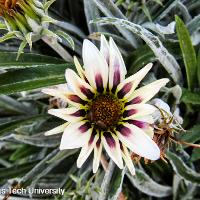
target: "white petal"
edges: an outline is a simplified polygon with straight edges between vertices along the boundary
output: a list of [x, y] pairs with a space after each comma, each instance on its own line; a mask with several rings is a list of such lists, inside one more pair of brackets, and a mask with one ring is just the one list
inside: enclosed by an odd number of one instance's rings
[[85, 111], [82, 109], [81, 109], [74, 107], [69, 107], [69, 108], [53, 109], [48, 110], [48, 113], [55, 116], [70, 122], [74, 122], [82, 120], [84, 117]]
[[122, 143], [126, 146], [132, 151], [137, 154], [148, 159], [152, 160], [156, 160], [160, 158], [160, 151], [158, 147], [154, 141], [139, 128], [133, 125], [127, 124], [125, 124], [125, 128], [119, 128], [122, 130], [118, 130], [118, 137]]
[[108, 133], [106, 135], [104, 134], [106, 133], [102, 134], [102, 139], [103, 145], [106, 151], [111, 158], [121, 170], [123, 168], [123, 164], [121, 152], [119, 141], [117, 137], [113, 134], [105, 132]]
[[44, 132], [45, 136], [48, 136], [58, 134], [63, 132], [65, 128], [69, 125], [69, 122], [68, 122], [66, 123], [65, 123], [50, 130], [45, 132], [45, 134]]
[[[89, 127], [85, 129], [84, 128], [83, 125], [85, 125], [85, 122], [78, 122], [74, 123], [70, 123], [65, 130], [62, 136], [60, 147], [60, 150], [69, 149], [79, 148], [85, 145], [88, 141], [90, 137], [92, 132], [92, 128], [89, 128]], [[84, 129], [84, 131], [82, 130]]]
[[93, 167], [93, 173], [96, 173], [99, 167], [100, 160], [102, 151], [102, 141], [101, 143], [100, 138], [98, 142], [97, 140], [97, 143], [94, 148], [94, 152]]
[[123, 116], [124, 117], [127, 119], [135, 119], [140, 118], [147, 115], [150, 115], [156, 111], [156, 108], [153, 106], [149, 104], [134, 104], [127, 106], [125, 109]]
[[109, 71], [109, 87], [110, 89], [115, 88], [116, 90], [117, 85], [125, 79], [125, 75], [127, 74], [127, 71], [121, 54], [117, 46], [111, 37], [109, 42], [110, 48], [110, 54]]
[[143, 129], [142, 130], [152, 139], [153, 139], [154, 133], [154, 128], [149, 125], [149, 126]]
[[122, 156], [125, 162], [125, 163], [129, 170], [132, 175], [135, 175], [135, 168], [133, 164], [133, 162], [131, 158], [130, 154], [127, 148], [123, 145], [122, 144], [123, 151], [122, 152]]
[[151, 104], [169, 113], [172, 115], [170, 111], [170, 108], [168, 104], [162, 100], [158, 98], [154, 98], [156, 99], [151, 100]]
[[88, 40], [84, 40], [83, 45], [83, 51], [82, 53], [86, 76], [90, 84], [93, 88], [97, 88], [99, 91], [103, 89], [105, 90], [107, 85], [108, 79], [108, 66], [105, 59], [104, 58], [100, 52], [94, 44]]
[[80, 77], [84, 80], [85, 79], [84, 75], [84, 71], [76, 56], [74, 56], [74, 63], [76, 67], [76, 69]]
[[65, 75], [67, 82], [69, 86], [75, 94], [79, 96], [81, 99], [86, 100], [92, 98], [93, 98], [94, 94], [94, 91], [92, 87], [78, 76], [73, 70], [69, 69], [67, 69], [65, 73]]
[[90, 140], [83, 146], [79, 155], [77, 162], [77, 167], [80, 168], [89, 156], [94, 148], [99, 137], [98, 135], [94, 135], [96, 136], [91, 136]]
[[141, 81], [150, 70], [154, 64], [150, 63], [148, 64], [143, 68], [133, 75], [124, 80], [117, 88], [118, 94], [119, 97], [122, 98], [127, 98], [125, 99], [129, 98], [135, 89], [139, 84]]
[[45, 88], [47, 89], [42, 89], [42, 92], [51, 96], [53, 96], [59, 98], [60, 98], [65, 101], [68, 101], [67, 96], [67, 91], [63, 90], [56, 89], [50, 88]]
[[107, 63], [108, 65], [109, 63], [109, 58], [110, 60], [109, 51], [109, 46], [107, 41], [104, 35], [101, 35], [101, 42], [100, 51], [103, 56], [105, 59]]
[[145, 103], [151, 99], [154, 95], [158, 93], [159, 90], [169, 82], [169, 79], [165, 78], [161, 79], [160, 79], [151, 83], [140, 88], [134, 91], [130, 98], [132, 100], [128, 101], [131, 103], [129, 104]]
[[134, 120], [137, 120], [151, 124], [155, 123], [154, 122], [154, 120], [152, 116], [150, 115], [146, 115], [148, 116], [142, 116], [134, 117]]

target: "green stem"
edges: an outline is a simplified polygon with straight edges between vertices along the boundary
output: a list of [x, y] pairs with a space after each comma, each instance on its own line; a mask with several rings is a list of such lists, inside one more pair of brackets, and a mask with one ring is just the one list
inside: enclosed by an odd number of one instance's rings
[[61, 56], [64, 60], [68, 62], [72, 62], [73, 60], [72, 56], [58, 43], [56, 39], [46, 36], [44, 36], [43, 35], [42, 40], [47, 44]]

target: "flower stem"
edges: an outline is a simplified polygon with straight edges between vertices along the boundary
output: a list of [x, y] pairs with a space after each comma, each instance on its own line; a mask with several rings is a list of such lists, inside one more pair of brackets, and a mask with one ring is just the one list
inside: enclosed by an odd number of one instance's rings
[[101, 192], [99, 196], [98, 200], [106, 200], [107, 198], [107, 194], [109, 189], [109, 185], [114, 171], [115, 165], [115, 164], [111, 159], [108, 166], [108, 167], [105, 173], [105, 175], [103, 181], [101, 185]]
[[72, 62], [73, 60], [72, 56], [57, 42], [57, 40], [51, 37], [45, 36], [44, 37], [43, 35], [42, 40], [47, 44], [61, 56], [65, 61]]

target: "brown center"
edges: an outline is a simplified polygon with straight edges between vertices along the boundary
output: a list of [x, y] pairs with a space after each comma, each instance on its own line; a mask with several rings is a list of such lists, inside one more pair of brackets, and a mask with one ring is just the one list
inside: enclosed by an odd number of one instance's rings
[[118, 122], [121, 116], [122, 105], [118, 100], [113, 97], [112, 97], [109, 95], [101, 95], [94, 99], [90, 107], [89, 117], [90, 121], [94, 123], [98, 128], [102, 129], [106, 129], [113, 126], [114, 125]]

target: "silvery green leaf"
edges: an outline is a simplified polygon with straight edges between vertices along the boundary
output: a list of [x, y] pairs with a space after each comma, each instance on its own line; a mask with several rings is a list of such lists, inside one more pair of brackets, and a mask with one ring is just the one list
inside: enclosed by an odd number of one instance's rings
[[168, 51], [163, 45], [159, 38], [157, 37], [147, 30], [139, 25], [130, 22], [126, 20], [116, 18], [104, 17], [106, 18], [101, 18], [93, 20], [92, 23], [107, 24], [111, 24], [123, 27], [129, 30], [130, 30], [138, 36], [142, 38], [152, 50], [156, 56], [157, 58], [169, 74], [171, 76], [175, 83], [182, 85], [182, 75], [180, 67], [177, 61], [176, 60]]
[[[106, 17], [113, 17], [120, 18], [126, 20], [126, 18], [120, 10], [113, 2], [112, 0], [93, 0], [99, 9], [103, 12]], [[133, 47], [137, 47], [138, 46], [138, 42], [137, 41], [133, 35], [129, 30], [125, 30], [120, 28], [116, 26], [116, 27], [121, 34], [128, 40]], [[97, 18], [98, 17], [93, 17], [93, 19]]]
[[79, 36], [80, 37], [84, 38], [86, 37], [85, 33], [83, 33], [81, 29], [78, 29], [80, 28], [70, 23], [63, 21], [57, 21], [55, 25], [67, 31], [67, 32], [71, 32]]
[[55, 23], [53, 24], [57, 23], [57, 20], [56, 20], [52, 18], [47, 15], [43, 16], [41, 20], [43, 24], [44, 23]]
[[49, 8], [56, 0], [50, 0], [48, 1], [44, 4], [45, 13], [46, 12], [47, 12]]
[[90, 33], [97, 32], [99, 28], [96, 24], [90, 24], [89, 21], [95, 18], [100, 17], [100, 14], [96, 5], [94, 2], [95, 1], [88, 0], [84, 0], [84, 10], [87, 22], [87, 25]]
[[169, 160], [173, 168], [173, 169], [177, 174], [178, 175], [184, 179], [193, 183], [195, 183], [199, 184], [200, 182], [200, 173], [195, 172], [194, 170], [188, 167], [180, 157], [173, 153], [169, 151], [167, 153], [167, 157]]
[[200, 31], [198, 30], [194, 32], [193, 32], [191, 36], [192, 44], [194, 46], [198, 45], [200, 42]]
[[38, 24], [35, 20], [31, 18], [27, 15], [25, 15], [26, 18], [28, 23], [31, 28], [33, 32], [39, 34], [41, 32], [42, 28], [42, 26]]
[[73, 50], [74, 50], [74, 45], [75, 47], [74, 42], [70, 35], [69, 35], [63, 31], [59, 30], [57, 30], [56, 33], [58, 35], [68, 42]]
[[33, 146], [42, 147], [50, 147], [48, 148], [57, 147], [59, 145], [60, 141], [60, 137], [48, 137], [44, 136], [44, 133], [39, 133], [41, 134], [36, 134], [32, 136], [23, 135], [15, 134], [11, 134], [7, 136], [2, 137], [1, 136], [0, 141], [17, 141], [24, 144], [28, 144]]
[[18, 60], [21, 54], [25, 52], [23, 51], [27, 44], [27, 41], [25, 40], [23, 41], [22, 41], [19, 47], [16, 60]]
[[198, 30], [200, 26], [200, 15], [198, 15], [194, 17], [191, 21], [187, 23], [187, 27], [190, 33], [191, 34]]
[[46, 168], [49, 164], [46, 162], [48, 161], [54, 157], [59, 151], [59, 149], [55, 149], [50, 153], [42, 160], [31, 170], [24, 176], [20, 179], [20, 182], [25, 183], [31, 183], [34, 178], [37, 174], [40, 174], [43, 170], [47, 169]]
[[51, 31], [47, 29], [43, 29], [42, 31], [42, 35], [45, 36], [52, 37], [59, 40], [61, 43], [62, 39], [60, 37]]
[[110, 188], [108, 196], [108, 200], [117, 200], [122, 190], [122, 186], [123, 182], [126, 169], [124, 168], [123, 170], [119, 169], [115, 169], [115, 170], [112, 177], [110, 184]]
[[44, 7], [42, 3], [38, 0], [33, 0], [34, 4], [38, 7], [43, 9]]
[[27, 33], [25, 37], [26, 39], [26, 40], [30, 47], [30, 51], [32, 48], [32, 34], [34, 33], [30, 32], [28, 34]]
[[0, 42], [3, 42], [7, 40], [12, 39], [16, 37], [15, 34], [18, 32], [16, 31], [11, 31], [13, 32], [8, 32], [8, 33], [1, 37], [0, 38]]
[[31, 113], [30, 109], [28, 107], [14, 99], [14, 98], [4, 95], [0, 95], [0, 107], [2, 107], [2, 108], [10, 110], [18, 113], [22, 113], [26, 114]]
[[148, 22], [142, 25], [144, 26], [144, 27], [156, 32], [157, 33], [161, 35], [171, 34], [175, 33], [175, 23], [174, 21], [170, 23], [166, 26], [163, 26], [157, 23]]
[[2, 22], [1, 24], [0, 22], [0, 29], [4, 29], [7, 30], [7, 28], [6, 24]]
[[150, 178], [148, 174], [147, 174], [143, 171], [139, 169], [136, 169], [136, 175], [134, 176], [132, 176], [129, 172], [127, 173], [126, 174], [133, 186], [135, 187], [142, 192], [150, 196], [162, 198], [163, 197], [171, 196], [172, 194], [172, 188], [168, 186], [162, 185], [156, 182], [152, 179]]

